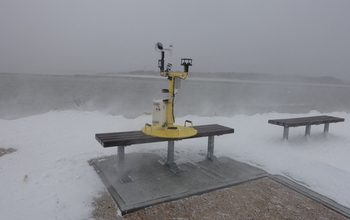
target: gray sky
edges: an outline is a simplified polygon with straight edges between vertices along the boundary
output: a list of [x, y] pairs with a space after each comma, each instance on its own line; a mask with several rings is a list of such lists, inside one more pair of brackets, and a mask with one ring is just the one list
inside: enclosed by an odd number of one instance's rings
[[219, 0], [215, 1], [199, 0], [159, 0], [135, 1], [117, 0], [3, 0], [0, 3], [0, 72], [53, 73], [116, 72], [142, 70], [157, 70], [157, 64], [160, 54], [155, 52], [154, 45], [159, 41], [166, 46], [171, 42], [174, 48], [172, 56], [166, 56], [166, 62], [173, 63], [173, 69], [182, 70], [179, 58], [188, 57], [193, 59], [193, 66], [189, 71], [202, 72], [246, 72], [316, 76], [333, 76], [350, 81], [350, 1], [346, 0], [263, 0], [249, 1]]

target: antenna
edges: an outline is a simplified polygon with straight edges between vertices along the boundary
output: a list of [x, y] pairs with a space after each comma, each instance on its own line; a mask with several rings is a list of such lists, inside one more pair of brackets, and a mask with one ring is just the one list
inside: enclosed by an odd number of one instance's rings
[[164, 63], [165, 50], [166, 52], [167, 50], [170, 56], [172, 54], [172, 50], [173, 46], [171, 43], [168, 48], [164, 48], [162, 43], [161, 42], [157, 42], [155, 46], [155, 51], [157, 52], [161, 52], [161, 58], [162, 59], [158, 60], [158, 66], [160, 70], [161, 75], [164, 76], [168, 76], [170, 71], [171, 71], [172, 65], [171, 63], [168, 63], [165, 70]]

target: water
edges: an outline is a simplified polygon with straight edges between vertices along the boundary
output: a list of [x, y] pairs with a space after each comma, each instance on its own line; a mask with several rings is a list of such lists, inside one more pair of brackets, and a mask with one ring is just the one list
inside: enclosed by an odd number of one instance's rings
[[[161, 93], [161, 89], [168, 88], [168, 82], [165, 78], [158, 76], [151, 78], [143, 78], [95, 75], [71, 76], [32, 75], [27, 74], [0, 74], [0, 119], [13, 119], [42, 113], [55, 110], [77, 109], [87, 111], [99, 111], [115, 115], [122, 115], [129, 118], [133, 118], [152, 111], [152, 99], [166, 98], [166, 95]], [[226, 81], [220, 82], [193, 78], [189, 78], [182, 82], [181, 88], [176, 97], [175, 106], [175, 116], [197, 115], [204, 116], [231, 116], [237, 114], [252, 114], [269, 112], [294, 113], [306, 113], [312, 110], [321, 112], [343, 111], [350, 112], [350, 86], [306, 84], [290, 84], [258, 82], [248, 82]]]

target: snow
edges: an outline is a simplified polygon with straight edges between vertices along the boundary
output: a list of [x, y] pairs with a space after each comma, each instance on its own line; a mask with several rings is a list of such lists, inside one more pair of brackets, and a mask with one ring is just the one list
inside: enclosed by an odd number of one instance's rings
[[[98, 175], [88, 163], [90, 159], [107, 155], [113, 155], [117, 153], [116, 147], [104, 149], [95, 139], [95, 133], [135, 130], [141, 129], [144, 124], [151, 122], [151, 116], [143, 115], [134, 119], [128, 119], [121, 116], [114, 116], [99, 112], [93, 112], [69, 110], [65, 111], [52, 111], [47, 113], [14, 120], [0, 120], [0, 148], [13, 148], [18, 151], [0, 157], [0, 203], [2, 219], [65, 219], [89, 219], [92, 208], [91, 201], [105, 188]], [[311, 126], [311, 136], [305, 138], [304, 133], [305, 127], [291, 128], [289, 134], [289, 140], [282, 140], [283, 127], [267, 124], [268, 119], [286, 118], [321, 115], [316, 110], [305, 114], [268, 113], [249, 116], [245, 115], [237, 115], [230, 117], [211, 117], [189, 116], [175, 119], [180, 124], [186, 119], [192, 120], [197, 125], [215, 123], [234, 128], [235, 134], [219, 136], [215, 138], [215, 153], [218, 157], [227, 156], [231, 158], [260, 168], [271, 174], [277, 174], [285, 176], [319, 193], [328, 197], [345, 206], [350, 208], [350, 192], [348, 188], [350, 180], [350, 162], [348, 158], [350, 154], [350, 114], [343, 112], [331, 112], [326, 115], [345, 118], [345, 122], [330, 125], [330, 133], [323, 134], [323, 125]], [[201, 138], [176, 142], [176, 157], [180, 162], [182, 158], [204, 159], [198, 153], [206, 151], [207, 138]], [[166, 143], [149, 144], [131, 146], [126, 149], [126, 153], [137, 152], [156, 152], [161, 153], [166, 151]]]

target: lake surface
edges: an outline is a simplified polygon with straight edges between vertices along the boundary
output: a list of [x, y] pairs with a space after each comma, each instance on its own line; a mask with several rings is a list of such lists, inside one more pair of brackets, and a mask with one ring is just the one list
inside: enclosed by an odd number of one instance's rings
[[[168, 79], [159, 76], [143, 77], [112, 76], [102, 75], [83, 75], [79, 76], [65, 75], [60, 76], [54, 75], [8, 74], [0, 74], [0, 119], [13, 119], [43, 113], [54, 110], [78, 109], [88, 111], [99, 111], [115, 115], [122, 115], [128, 118], [133, 118], [152, 111], [152, 99], [166, 98], [166, 95], [161, 93], [161, 89], [168, 88]], [[250, 115], [258, 113], [274, 112], [289, 113], [306, 113], [312, 110], [316, 110], [322, 113], [337, 111], [350, 112], [350, 85], [331, 85], [284, 83], [275, 83], [225, 80], [217, 81], [208, 79], [194, 78], [189, 78], [182, 81], [182, 85], [176, 97], [175, 106], [175, 116], [197, 115], [204, 116], [232, 116], [236, 114], [245, 114]]]

